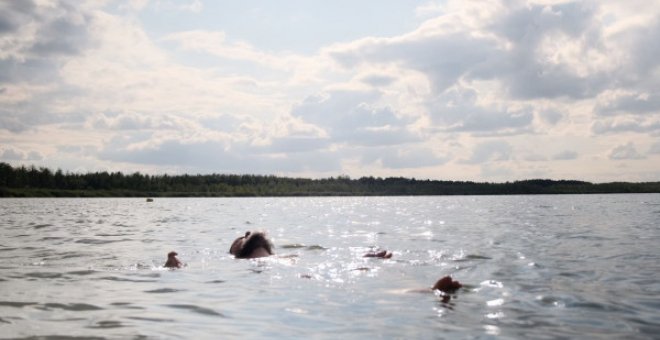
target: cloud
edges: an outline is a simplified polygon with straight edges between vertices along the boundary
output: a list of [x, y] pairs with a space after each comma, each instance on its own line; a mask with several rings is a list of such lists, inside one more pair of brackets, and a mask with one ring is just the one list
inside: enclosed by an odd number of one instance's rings
[[554, 160], [573, 160], [578, 158], [578, 156], [577, 152], [569, 150], [565, 150], [561, 152], [556, 154], [551, 158]]
[[331, 145], [329, 140], [325, 138], [297, 136], [289, 136], [291, 137], [273, 138], [269, 144], [255, 150], [263, 149], [262, 152], [269, 153], [276, 153], [289, 154], [294, 153], [309, 152], [326, 149]]
[[374, 105], [382, 95], [377, 91], [359, 91], [337, 90], [306, 98], [303, 102], [295, 106], [291, 112], [292, 116], [310, 124], [316, 125], [327, 133], [331, 141], [337, 143], [349, 143], [353, 145], [374, 146], [393, 145], [420, 141], [419, 137], [412, 133], [407, 126], [413, 122], [409, 118], [399, 117], [388, 107]]
[[649, 149], [648, 154], [660, 154], [660, 142], [654, 142]]
[[627, 132], [644, 133], [656, 133], [660, 132], [660, 117], [657, 119], [650, 119], [635, 117], [637, 118], [620, 118], [595, 121], [592, 125], [591, 129], [594, 134], [607, 134]]
[[259, 69], [263, 72], [293, 72], [299, 69], [304, 69], [310, 62], [308, 58], [302, 56], [289, 53], [270, 53], [259, 49], [248, 42], [242, 41], [233, 41], [228, 38], [226, 33], [222, 31], [194, 30], [171, 33], [163, 38], [162, 41], [176, 43], [182, 50], [192, 52], [208, 54], [223, 59], [252, 64], [251, 66], [257, 65], [269, 68], [271, 70]]
[[[0, 1], [0, 134], [3, 156], [19, 161], [42, 157], [45, 163], [133, 169], [283, 173], [318, 175], [335, 171], [358, 176], [367, 171], [383, 175], [405, 176], [495, 178], [541, 173], [550, 177], [571, 174], [598, 181], [612, 175], [599, 166], [575, 166], [591, 159], [609, 160], [636, 159], [647, 174], [653, 171], [660, 125], [660, 6], [655, 2], [514, 0], [464, 1], [454, 0], [425, 2], [401, 16], [417, 22], [417, 29], [379, 36], [363, 36], [353, 41], [319, 23], [289, 21], [287, 30], [310, 28], [306, 35], [326, 30], [322, 40], [300, 47], [293, 43], [267, 42], [253, 34], [271, 26], [244, 27], [255, 32], [238, 32], [234, 23], [205, 21], [227, 7], [198, 1], [138, 0], [126, 2], [51, 0]], [[157, 22], [164, 15], [177, 15], [177, 25], [164, 27]], [[635, 141], [624, 145], [610, 144], [611, 140]], [[630, 178], [640, 178], [641, 170], [631, 170]], [[384, 2], [382, 9], [391, 17], [391, 7]], [[642, 146], [649, 157], [643, 161]]]
[[603, 104], [597, 107], [596, 111], [599, 115], [606, 116], [625, 114], [643, 115], [646, 114], [660, 114], [660, 90], [657, 91], [659, 92], [650, 94], [646, 93], [639, 94], [633, 93], [624, 94], [619, 96], [611, 102]]
[[490, 39], [476, 38], [472, 37], [468, 34], [460, 34], [438, 35], [417, 38], [414, 33], [410, 36], [393, 38], [367, 39], [346, 45], [339, 45], [325, 51], [343, 66], [353, 68], [361, 65], [375, 63], [401, 63], [407, 67], [418, 71], [427, 76], [431, 82], [436, 93], [440, 93], [450, 87], [468, 70], [486, 61], [488, 56], [497, 52], [495, 42]]
[[530, 155], [526, 155], [523, 159], [528, 162], [538, 162], [547, 161], [547, 157], [537, 154], [528, 154]]
[[34, 151], [26, 152], [9, 147], [3, 150], [0, 154], [0, 159], [8, 161], [38, 161], [43, 159], [43, 156], [38, 152]]
[[25, 158], [24, 154], [12, 148], [9, 148], [4, 150], [0, 156], [1, 159], [8, 160], [24, 160]]
[[[441, 93], [462, 80], [496, 80], [504, 87], [512, 98], [525, 99], [566, 97], [571, 98], [583, 98], [595, 94], [603, 87], [604, 73], [597, 70], [580, 68], [584, 61], [580, 59], [584, 53], [602, 54], [597, 48], [599, 33], [592, 24], [595, 14], [591, 6], [577, 3], [549, 5], [526, 5], [514, 2], [511, 10], [499, 8], [478, 10], [468, 5], [464, 5], [463, 13], [438, 17], [430, 20], [412, 33], [392, 38], [366, 39], [328, 49], [327, 53], [343, 66], [353, 68], [369, 63], [399, 63], [423, 73], [432, 82], [434, 93]], [[481, 23], [459, 21], [465, 17], [470, 17], [469, 10], [486, 12]], [[573, 43], [576, 52], [562, 51], [567, 42]], [[543, 55], [544, 48], [558, 55]]]
[[91, 43], [87, 28], [92, 18], [85, 10], [71, 4], [67, 1], [54, 1], [50, 4], [42, 2], [38, 3], [31, 0], [23, 1], [8, 1], [0, 3], [0, 38], [0, 59], [13, 61], [15, 67], [24, 67], [32, 61], [36, 60], [47, 61], [53, 58], [70, 55], [78, 54]]
[[150, 164], [181, 167], [197, 169], [204, 172], [243, 173], [248, 169], [257, 174], [290, 173], [307, 171], [322, 172], [336, 171], [340, 169], [340, 165], [336, 156], [332, 151], [314, 152], [304, 152], [281, 154], [260, 154], [259, 146], [255, 148], [248, 145], [240, 145], [230, 148], [228, 143], [209, 141], [186, 144], [176, 140], [169, 140], [155, 146], [141, 149], [121, 148], [113, 149], [107, 148], [101, 152], [100, 158], [106, 160], [143, 164]]
[[506, 133], [520, 133], [526, 131], [530, 126], [533, 119], [533, 115], [529, 109], [499, 109], [495, 107], [483, 107], [477, 103], [478, 97], [478, 93], [475, 89], [453, 87], [427, 104], [431, 119], [439, 130], [451, 132], [473, 132]]
[[551, 110], [542, 110], [539, 114], [540, 118], [545, 122], [551, 125], [555, 125], [563, 118], [563, 114], [555, 110], [549, 109]]
[[438, 156], [430, 148], [415, 146], [408, 146], [410, 147], [389, 148], [390, 147], [372, 148], [363, 152], [360, 160], [361, 164], [366, 165], [376, 164], [387, 169], [405, 169], [429, 167], [445, 164], [449, 159], [448, 157]]
[[635, 145], [631, 142], [627, 142], [629, 143], [617, 146], [610, 151], [609, 156], [610, 160], [635, 160], [642, 159], [645, 157], [636, 151]]
[[194, 123], [186, 119], [167, 114], [157, 115], [145, 113], [127, 112], [128, 113], [108, 114], [97, 114], [90, 119], [90, 124], [94, 129], [127, 130], [174, 130], [195, 129], [196, 127]]
[[89, 32], [89, 26], [94, 22], [93, 17], [84, 6], [78, 6], [67, 1], [37, 2], [27, 0], [0, 2], [0, 86], [3, 90], [0, 94], [0, 128], [16, 133], [22, 132], [40, 124], [70, 121], [81, 121], [80, 112], [63, 113], [60, 109], [63, 103], [77, 93], [75, 88], [65, 83], [61, 83], [62, 79], [59, 67], [69, 58], [80, 54], [95, 43]]
[[202, 11], [203, 7], [203, 3], [199, 0], [194, 0], [189, 3], [184, 5], [181, 5], [179, 8], [183, 10], [189, 11], [195, 13], [199, 13]]
[[495, 140], [493, 141], [480, 143], [474, 147], [471, 158], [461, 161], [466, 164], [479, 164], [487, 162], [496, 162], [505, 161], [511, 159], [513, 150], [510, 144], [503, 140]]
[[391, 84], [396, 80], [393, 76], [389, 75], [377, 74], [372, 74], [364, 76], [360, 78], [360, 80], [365, 83], [372, 86], [377, 88], [379, 87], [383, 87], [387, 86]]

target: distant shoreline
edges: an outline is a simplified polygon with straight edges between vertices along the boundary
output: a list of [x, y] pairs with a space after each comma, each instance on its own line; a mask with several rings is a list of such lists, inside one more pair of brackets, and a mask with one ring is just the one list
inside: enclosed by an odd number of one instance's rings
[[281, 177], [269, 175], [239, 175], [223, 174], [201, 175], [149, 175], [137, 173], [125, 174], [118, 172], [98, 172], [82, 174], [51, 170], [47, 168], [25, 167], [13, 167], [9, 164], [0, 162], [0, 197], [298, 197], [321, 196], [424, 196], [457, 195], [527, 195], [550, 194], [609, 194], [632, 193], [660, 193], [660, 182], [626, 182], [592, 183], [583, 181], [567, 180], [534, 179], [500, 183], [460, 181], [420, 180], [414, 178], [392, 177], [385, 178], [363, 177], [354, 180], [346, 176], [317, 179]]

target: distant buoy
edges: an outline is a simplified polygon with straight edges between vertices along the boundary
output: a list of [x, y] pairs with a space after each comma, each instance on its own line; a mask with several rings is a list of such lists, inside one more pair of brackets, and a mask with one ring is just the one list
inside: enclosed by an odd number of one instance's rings
[[147, 197], [146, 202], [153, 202], [153, 198], [148, 198]]

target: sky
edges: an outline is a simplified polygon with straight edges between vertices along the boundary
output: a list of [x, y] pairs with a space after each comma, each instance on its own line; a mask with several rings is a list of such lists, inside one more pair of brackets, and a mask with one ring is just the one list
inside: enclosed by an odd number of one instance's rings
[[256, 174], [314, 178], [363, 176], [501, 182], [537, 178], [595, 181], [660, 181], [660, 2], [644, 0], [555, 1], [551, 0], [459, 0], [455, 1], [345, 0], [212, 1], [192, 0], [0, 0], [0, 162], [77, 172], [114, 171], [154, 174]]

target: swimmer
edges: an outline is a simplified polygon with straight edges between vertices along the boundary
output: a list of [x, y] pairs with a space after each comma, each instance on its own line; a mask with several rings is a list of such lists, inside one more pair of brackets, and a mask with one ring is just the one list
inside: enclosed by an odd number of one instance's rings
[[230, 248], [230, 254], [234, 255], [237, 258], [253, 258], [266, 257], [274, 254], [273, 249], [272, 251], [273, 246], [270, 240], [269, 241], [264, 232], [255, 232], [247, 231], [244, 236], [237, 238], [232, 244]]
[[459, 281], [454, 281], [450, 276], [446, 276], [438, 280], [432, 288], [434, 290], [438, 290], [445, 293], [452, 293], [456, 291], [463, 286], [462, 285]]
[[169, 268], [181, 268], [183, 265], [176, 256], [179, 255], [174, 251], [172, 251], [168, 253], [168, 257], [167, 261], [164, 265], [164, 267]]
[[441, 300], [444, 303], [448, 303], [451, 299], [450, 294], [455, 292], [463, 286], [459, 281], [455, 281], [449, 276], [445, 276], [437, 281], [431, 290], [438, 290], [440, 294]]
[[432, 287], [427, 288], [405, 289], [401, 290], [397, 290], [391, 291], [397, 293], [426, 293], [433, 292], [440, 298], [443, 303], [448, 303], [451, 299], [450, 294], [454, 293], [463, 286], [459, 281], [454, 281], [450, 276], [446, 276], [439, 279]]
[[374, 251], [366, 253], [363, 257], [367, 257], [380, 258], [387, 259], [391, 258], [393, 254], [392, 253], [385, 250], [381, 250], [383, 251], [375, 252]]

